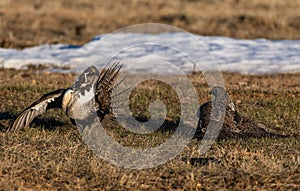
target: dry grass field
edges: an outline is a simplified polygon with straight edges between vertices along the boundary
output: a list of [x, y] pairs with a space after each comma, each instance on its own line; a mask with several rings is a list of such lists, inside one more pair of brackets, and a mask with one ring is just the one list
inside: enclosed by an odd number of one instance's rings
[[[134, 170], [117, 167], [99, 158], [82, 140], [76, 128], [61, 110], [54, 110], [37, 118], [28, 128], [16, 133], [6, 133], [5, 131], [20, 112], [43, 94], [56, 89], [70, 86], [74, 80], [75, 75], [42, 72], [31, 68], [27, 70], [0, 70], [0, 190], [204, 190], [300, 190], [300, 138], [295, 136], [284, 139], [264, 139], [230, 140], [215, 142], [204, 157], [198, 154], [200, 141], [194, 140], [176, 157], [163, 165], [145, 170]], [[115, 0], [111, 1], [83, 0], [0, 0], [0, 47], [18, 49], [46, 43], [84, 44], [89, 41], [96, 35], [110, 32], [129, 25], [148, 22], [158, 22], [172, 25], [200, 35], [217, 35], [239, 38], [300, 39], [300, 0], [289, 1], [275, 0], [163, 0]], [[266, 125], [270, 131], [285, 134], [300, 135], [300, 73], [267, 75], [258, 76], [223, 73], [226, 85], [238, 110], [244, 115]], [[167, 139], [170, 133], [157, 132], [146, 138], [142, 136], [133, 136], [118, 125], [113, 125], [106, 130], [119, 141], [133, 147], [140, 147], [154, 145]], [[171, 108], [171, 119], [177, 111], [177, 100], [156, 84], [157, 89], [152, 86], [150, 91], [151, 97], [140, 97], [141, 103], [137, 103], [136, 112], [143, 111], [151, 98], [158, 95], [176, 106]], [[206, 82], [201, 74], [194, 74], [189, 76], [199, 94], [199, 102], [203, 103], [210, 99]], [[142, 84], [140, 88], [147, 90], [150, 84]]]
[[159, 0], [116, 0], [110, 1], [78, 0], [74, 1], [70, 0], [61, 0], [57, 1], [47, 0], [1, 0], [0, 5], [0, 46], [22, 48], [39, 44], [52, 43], [82, 44], [88, 41], [96, 35], [104, 33], [109, 33], [122, 27], [138, 23], [153, 22], [158, 22], [168, 24], [182, 28], [190, 32], [203, 35], [218, 35], [242, 38], [296, 39], [300, 37], [300, 0], [295, 0], [291, 1], [271, 0], [266, 1], [262, 0], [168, 0], [161, 1]]
[[[214, 143], [211, 149], [203, 156], [199, 156], [198, 152], [200, 141], [194, 140], [174, 159], [160, 166], [146, 170], [133, 170], [121, 168], [113, 165], [96, 156], [82, 140], [75, 126], [71, 125], [68, 119], [62, 111], [55, 110], [41, 116], [30, 126], [34, 127], [15, 133], [4, 133], [12, 122], [16, 115], [31, 103], [45, 93], [58, 88], [67, 87], [73, 82], [74, 76], [70, 74], [41, 73], [35, 70], [16, 71], [12, 70], [0, 70], [0, 77], [1, 88], [0, 93], [0, 127], [3, 132], [0, 133], [0, 190], [133, 190], [300, 190], [300, 145], [299, 138], [293, 137], [285, 139], [265, 139], [229, 140]], [[285, 134], [299, 134], [300, 104], [300, 74], [284, 74], [261, 76], [252, 76], [223, 73], [226, 85], [238, 109], [242, 114], [266, 125], [272, 131]], [[156, 133], [146, 139], [139, 138], [135, 139], [123, 130], [120, 141], [134, 147], [149, 146], [149, 142], [167, 139], [167, 135]], [[209, 99], [208, 89], [202, 75], [195, 74], [190, 76], [200, 96], [199, 101], [203, 103]], [[148, 88], [145, 84], [142, 88]]]

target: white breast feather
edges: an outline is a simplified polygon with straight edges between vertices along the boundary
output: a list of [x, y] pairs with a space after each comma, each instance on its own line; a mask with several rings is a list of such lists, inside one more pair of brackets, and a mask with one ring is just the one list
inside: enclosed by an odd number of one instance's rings
[[94, 93], [95, 91], [93, 86], [89, 91], [85, 91], [85, 92], [84, 96], [79, 93], [78, 95], [78, 99], [75, 101], [79, 104], [77, 105], [83, 105], [88, 102], [92, 99], [93, 99], [95, 95]]

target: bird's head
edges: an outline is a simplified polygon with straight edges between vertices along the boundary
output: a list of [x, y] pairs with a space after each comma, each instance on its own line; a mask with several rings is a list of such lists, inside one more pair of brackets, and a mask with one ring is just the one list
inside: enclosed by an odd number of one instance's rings
[[220, 98], [224, 98], [229, 97], [228, 94], [224, 88], [220, 86], [214, 86], [210, 92], [209, 92], [213, 97], [214, 95], [214, 99]]
[[97, 79], [99, 75], [99, 73], [96, 67], [95, 66], [91, 66], [84, 70], [84, 72], [79, 75], [75, 81], [72, 87], [72, 88], [74, 91], [78, 91], [82, 94], [84, 95], [85, 91], [90, 91], [90, 89], [94, 86]]
[[229, 94], [228, 93], [223, 87], [219, 86], [214, 86], [210, 92], [211, 95], [213, 95], [213, 101], [218, 102], [222, 102], [227, 104], [231, 110], [235, 111], [235, 106], [231, 99], [230, 98]]
[[78, 118], [81, 111], [83, 113], [88, 113], [84, 110], [91, 105], [93, 105], [93, 101], [95, 96], [95, 88], [96, 86], [99, 73], [96, 67], [92, 66], [91, 66], [86, 69], [78, 76], [73, 85], [65, 94], [64, 96], [63, 105], [64, 106], [68, 116], [74, 118]]

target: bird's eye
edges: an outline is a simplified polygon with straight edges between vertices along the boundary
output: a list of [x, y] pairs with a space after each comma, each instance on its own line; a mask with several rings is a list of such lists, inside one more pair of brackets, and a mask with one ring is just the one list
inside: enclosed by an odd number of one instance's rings
[[217, 95], [217, 90], [216, 89], [212, 89], [211, 94], [213, 95]]

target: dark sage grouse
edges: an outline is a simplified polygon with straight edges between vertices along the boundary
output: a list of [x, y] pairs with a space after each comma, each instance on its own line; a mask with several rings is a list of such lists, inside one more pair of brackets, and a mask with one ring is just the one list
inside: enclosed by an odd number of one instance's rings
[[[240, 115], [225, 89], [219, 86], [214, 86], [210, 92], [213, 97], [212, 101], [207, 102], [201, 105], [199, 109], [197, 114], [199, 119], [196, 132], [194, 138], [203, 139], [205, 134], [208, 130], [208, 127], [211, 127], [209, 135], [205, 137], [209, 139], [213, 137], [219, 139], [217, 140], [232, 138], [240, 139], [251, 138], [260, 138], [267, 137], [278, 138], [282, 138], [289, 137], [289, 135], [283, 135], [271, 132], [269, 132], [263, 124], [259, 124], [250, 119]], [[223, 117], [223, 124], [220, 124], [222, 120], [222, 115]], [[225, 112], [224, 116], [221, 114]], [[214, 106], [214, 110], [212, 109]]]

